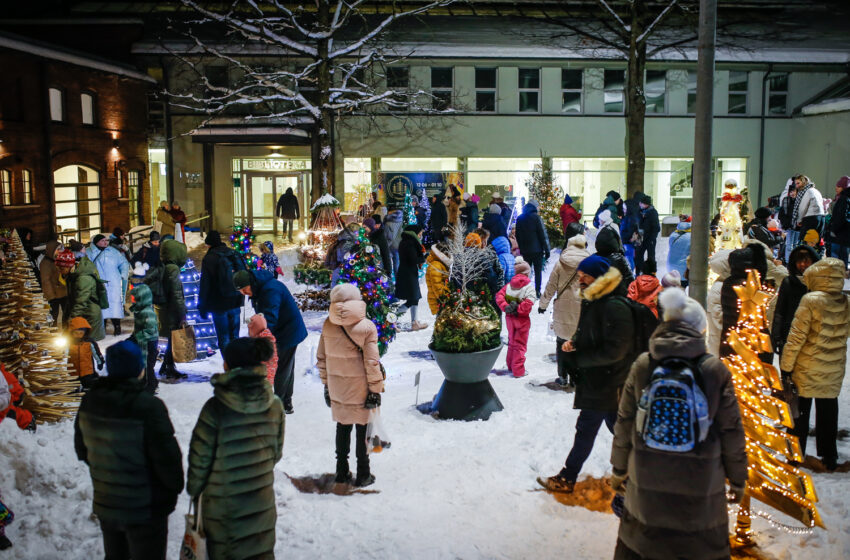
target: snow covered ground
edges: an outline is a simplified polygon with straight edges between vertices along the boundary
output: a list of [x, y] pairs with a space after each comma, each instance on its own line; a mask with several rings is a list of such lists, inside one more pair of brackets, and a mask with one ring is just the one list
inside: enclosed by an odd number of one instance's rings
[[[287, 477], [317, 476], [334, 470], [334, 428], [317, 375], [309, 373], [324, 316], [316, 312], [305, 313], [310, 335], [297, 352], [294, 415], [287, 416], [284, 456], [276, 468], [278, 558], [506, 558], [610, 559], [616, 542], [617, 519], [612, 515], [562, 505], [536, 487], [535, 477], [557, 473], [572, 443], [577, 412], [572, 407], [573, 395], [532, 386], [555, 378], [555, 367], [548, 355], [554, 352], [554, 340], [547, 338], [547, 319], [534, 312], [527, 364], [529, 376], [520, 380], [493, 374], [490, 380], [506, 409], [485, 422], [437, 421], [416, 411], [414, 376], [421, 371], [419, 402], [430, 400], [444, 379], [433, 361], [426, 358], [431, 330], [400, 333], [383, 359], [389, 376], [382, 409], [393, 447], [371, 458], [378, 493], [343, 496], [300, 493]], [[39, 427], [37, 434], [24, 433], [9, 421], [0, 424], [0, 492], [17, 517], [6, 532], [15, 545], [3, 558], [84, 560], [103, 555], [98, 524], [90, 519], [92, 490], [87, 466], [75, 459], [72, 422]], [[771, 528], [764, 521], [754, 520], [759, 543], [778, 560], [807, 557], [821, 560], [850, 558], [849, 474], [814, 475], [820, 511], [829, 530], [796, 537]], [[207, 382], [160, 385], [159, 395], [168, 406], [184, 457], [200, 408], [213, 392]], [[610, 434], [603, 429], [582, 474], [602, 476], [609, 472]], [[177, 558], [189, 499], [184, 492], [170, 521], [168, 558]], [[181, 368], [204, 377], [221, 370], [219, 357]], [[850, 387], [842, 393], [840, 427], [849, 427]], [[842, 461], [850, 458], [850, 441], [838, 443]], [[433, 324], [423, 299], [421, 316]], [[504, 350], [496, 367], [504, 368]], [[103, 348], [116, 340], [109, 336]]]

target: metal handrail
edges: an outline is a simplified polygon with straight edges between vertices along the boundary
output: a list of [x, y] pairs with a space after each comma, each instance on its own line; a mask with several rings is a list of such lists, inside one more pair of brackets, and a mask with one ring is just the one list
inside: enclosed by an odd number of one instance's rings
[[211, 217], [209, 211], [204, 210], [195, 215], [195, 214], [187, 216], [187, 220], [184, 225], [190, 225], [188, 224], [198, 223], [206, 221], [206, 227], [202, 226], [199, 227], [202, 233], [206, 233], [206, 232], [210, 227], [210, 223]]

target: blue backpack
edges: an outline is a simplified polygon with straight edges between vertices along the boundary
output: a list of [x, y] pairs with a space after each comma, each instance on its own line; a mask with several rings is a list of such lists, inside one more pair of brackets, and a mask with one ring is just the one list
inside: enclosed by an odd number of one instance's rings
[[695, 362], [681, 358], [669, 358], [656, 362], [650, 362], [650, 368], [655, 364], [648, 384], [644, 389], [639, 400], [636, 418], [636, 428], [648, 448], [663, 451], [681, 453], [692, 451], [698, 443], [704, 441], [711, 425], [707, 400], [700, 386], [700, 365], [709, 355], [704, 355]]

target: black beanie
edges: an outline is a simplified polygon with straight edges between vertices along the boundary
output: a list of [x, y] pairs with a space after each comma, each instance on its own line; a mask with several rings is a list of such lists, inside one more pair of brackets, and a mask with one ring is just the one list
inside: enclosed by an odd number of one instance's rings
[[205, 244], [211, 247], [216, 247], [222, 244], [220, 233], [216, 230], [211, 230], [207, 235], [204, 241]]
[[257, 338], [243, 337], [234, 339], [225, 347], [223, 355], [224, 361], [230, 368], [245, 367], [253, 367], [258, 366], [272, 358], [274, 349], [271, 342], [265, 338]]
[[766, 220], [771, 217], [771, 210], [765, 207], [762, 207], [755, 210], [754, 214], [755, 218]]
[[151, 231], [149, 235], [149, 240], [152, 241], [158, 241], [161, 239], [161, 235], [159, 232], [155, 231]]

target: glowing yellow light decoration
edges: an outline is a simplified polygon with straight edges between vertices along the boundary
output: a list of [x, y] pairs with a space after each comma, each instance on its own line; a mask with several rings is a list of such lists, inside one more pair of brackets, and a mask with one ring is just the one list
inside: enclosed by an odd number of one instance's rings
[[[788, 434], [782, 428], [793, 428], [793, 419], [788, 404], [778, 396], [782, 389], [782, 380], [774, 366], [761, 360], [759, 354], [772, 352], [770, 340], [766, 333], [765, 309], [771, 296], [770, 292], [761, 289], [759, 275], [756, 270], [749, 270], [746, 283], [733, 287], [739, 299], [739, 321], [725, 341], [736, 353], [722, 359], [730, 371], [738, 400], [747, 441], [748, 475], [745, 497], [737, 511], [736, 541], [743, 545], [752, 543], [751, 517], [755, 515], [764, 518], [773, 526], [797, 534], [809, 531], [814, 527], [824, 527], [816, 507], [817, 496], [810, 476], [789, 463], [803, 460], [798, 438]], [[788, 527], [774, 520], [769, 513], [751, 510], [750, 499], [757, 500], [803, 523], [805, 528]]]

